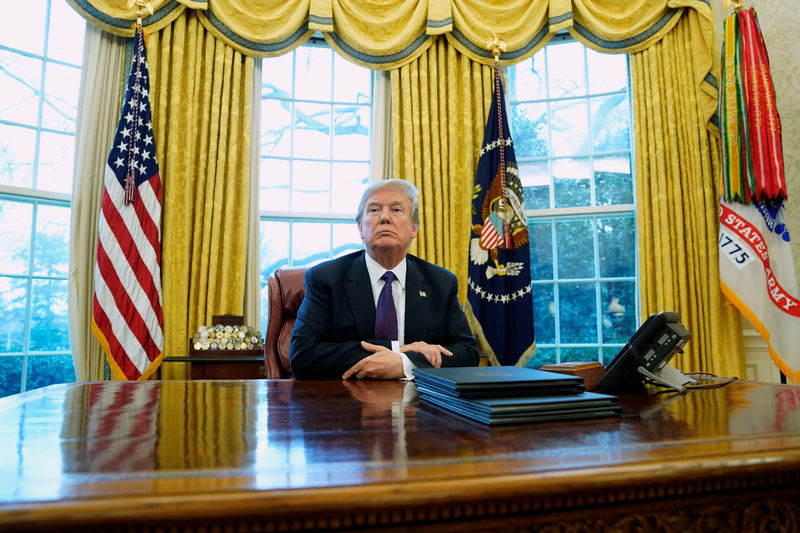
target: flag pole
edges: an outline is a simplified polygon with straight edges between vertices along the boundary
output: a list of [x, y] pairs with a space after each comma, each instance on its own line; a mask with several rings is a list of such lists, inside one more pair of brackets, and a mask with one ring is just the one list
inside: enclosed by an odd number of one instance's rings
[[[506, 248], [511, 248], [511, 240], [510, 227], [508, 221], [507, 209], [508, 201], [507, 196], [504, 129], [503, 120], [503, 113], [497, 112], [498, 128], [498, 134], [500, 165], [499, 170], [501, 182], [501, 189], [502, 193], [498, 202], [498, 213], [503, 217], [503, 237]], [[492, 33], [488, 43], [494, 58], [493, 68], [494, 80], [494, 89], [497, 107], [500, 109], [501, 103], [500, 97], [501, 91], [500, 87], [499, 60], [500, 53], [507, 50], [506, 43], [494, 33]]]

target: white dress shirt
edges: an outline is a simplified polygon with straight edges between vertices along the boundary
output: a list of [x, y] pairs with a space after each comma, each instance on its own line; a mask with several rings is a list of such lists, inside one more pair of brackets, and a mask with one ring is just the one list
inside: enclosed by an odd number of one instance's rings
[[[401, 355], [405, 377], [409, 380], [413, 379], [412, 369], [416, 367], [405, 354], [400, 352], [400, 348], [404, 343], [405, 304], [407, 261], [405, 257], [399, 264], [390, 269], [395, 274], [395, 279], [392, 283], [392, 294], [398, 320], [398, 340], [392, 341], [391, 350]], [[371, 284], [375, 306], [385, 282], [381, 277], [387, 270], [365, 252], [366, 264]]]

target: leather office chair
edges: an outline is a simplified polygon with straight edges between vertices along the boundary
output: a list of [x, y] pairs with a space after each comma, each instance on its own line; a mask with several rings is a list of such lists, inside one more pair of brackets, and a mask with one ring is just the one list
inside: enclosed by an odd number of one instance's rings
[[266, 375], [267, 379], [288, 378], [292, 377], [289, 354], [290, 343], [292, 330], [296, 320], [297, 312], [305, 294], [303, 283], [307, 268], [282, 268], [275, 271], [268, 279], [268, 319], [265, 337], [265, 363]]

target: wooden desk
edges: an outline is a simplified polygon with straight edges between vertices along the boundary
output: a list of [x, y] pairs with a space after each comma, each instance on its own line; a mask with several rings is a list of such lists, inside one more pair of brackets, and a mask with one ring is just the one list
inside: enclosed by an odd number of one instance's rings
[[621, 395], [625, 415], [620, 418], [488, 428], [420, 404], [411, 386], [398, 382], [308, 382], [262, 381], [112, 382], [57, 385], [0, 400], [0, 530], [19, 530], [212, 531], [374, 530], [382, 527], [418, 531], [506, 530], [575, 531], [721, 531], [794, 530], [800, 522], [800, 388], [740, 381], [722, 389], [693, 391], [685, 395]]

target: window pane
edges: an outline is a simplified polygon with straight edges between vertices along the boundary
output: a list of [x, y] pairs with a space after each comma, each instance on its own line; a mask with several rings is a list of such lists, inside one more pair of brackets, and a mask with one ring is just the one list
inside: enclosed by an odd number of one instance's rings
[[260, 177], [261, 184], [259, 200], [261, 210], [267, 210], [288, 211], [290, 206], [289, 197], [290, 165], [289, 160], [284, 159], [266, 158], [262, 158], [261, 162]]
[[595, 283], [571, 283], [569, 284], [559, 284], [559, 331], [561, 343], [598, 343], [597, 324], [597, 307]]
[[261, 156], [275, 156], [288, 157], [291, 153], [291, 102], [271, 100], [263, 100], [261, 104]]
[[339, 213], [351, 213], [355, 216], [359, 200], [366, 183], [369, 181], [369, 163], [335, 163], [333, 165], [333, 178], [331, 194], [332, 198], [332, 211]]
[[68, 194], [72, 193], [72, 182], [74, 147], [75, 136], [43, 132], [40, 135], [40, 145], [37, 189]]
[[47, 53], [48, 57], [76, 65], [81, 65], [86, 21], [80, 15], [65, 2], [56, 1], [51, 3], [51, 9], [49, 29], [48, 49]]
[[537, 343], [554, 343], [556, 339], [555, 336], [555, 307], [554, 284], [534, 284], [532, 289], [534, 320], [534, 329], [535, 339]]
[[555, 207], [576, 207], [592, 205], [591, 198], [591, 171], [588, 158], [575, 158], [553, 160], [553, 180]]
[[305, 266], [311, 265], [330, 258], [331, 236], [331, 224], [327, 223], [304, 223], [298, 222], [292, 224], [292, 248], [293, 264]]
[[289, 223], [280, 221], [262, 221], [260, 225], [260, 270], [262, 282], [266, 283], [266, 279], [277, 269], [288, 264], [289, 252]]
[[362, 248], [362, 243], [358, 231], [356, 223], [354, 221], [350, 223], [337, 223], [332, 225], [332, 256], [337, 257]]
[[543, 157], [548, 155], [547, 105], [542, 103], [534, 104], [516, 104], [511, 107], [511, 133], [514, 144], [515, 156], [520, 159], [532, 157]]
[[66, 280], [40, 280], [34, 279], [32, 283], [31, 323], [29, 351], [68, 351], [70, 347], [68, 327], [68, 286]]
[[3, 397], [21, 392], [21, 380], [23, 357], [19, 356], [0, 356], [0, 397]]
[[624, 154], [613, 156], [595, 157], [593, 161], [594, 177], [596, 189], [597, 205], [633, 204], [633, 181], [631, 173], [630, 157], [628, 153]]
[[599, 359], [597, 347], [567, 347], [560, 350], [560, 362], [583, 361], [596, 361]]
[[43, 54], [44, 36], [44, 30], [46, 26], [47, 0], [27, 0], [24, 4], [24, 16], [17, 11], [13, 16], [8, 11], [0, 20], [0, 43], [14, 48], [23, 51], [39, 55]]
[[326, 104], [295, 103], [295, 117], [293, 137], [293, 148], [292, 155], [296, 157], [320, 159], [330, 157], [330, 150], [331, 106]]
[[295, 49], [296, 56], [295, 87], [295, 99], [331, 101], [332, 95], [332, 50], [326, 47], [308, 46]]
[[615, 217], [599, 218], [597, 224], [600, 276], [605, 277], [630, 277], [635, 276], [635, 252], [636, 248], [635, 235], [635, 220], [633, 216]]
[[0, 276], [0, 353], [13, 353], [23, 351], [26, 298], [26, 280], [22, 278], [15, 278]]
[[594, 94], [619, 91], [626, 89], [628, 82], [628, 73], [627, 56], [623, 54], [610, 54], [600, 53], [588, 48], [586, 50], [587, 55], [589, 79], [589, 86], [590, 92]]
[[519, 101], [532, 100], [542, 100], [546, 98], [545, 58], [543, 54], [537, 54], [532, 57], [527, 59], [522, 62], [517, 64], [513, 70], [512, 82], [509, 92], [514, 95], [515, 100]]
[[75, 133], [75, 128], [80, 82], [80, 69], [75, 67], [61, 65], [47, 62], [45, 76], [45, 100], [42, 112], [42, 127], [71, 133]]
[[547, 55], [550, 93], [549, 98], [560, 98], [568, 96], [574, 96], [585, 95], [587, 91], [587, 86], [585, 77], [584, 46], [576, 42], [550, 44], [545, 48]]
[[334, 54], [334, 80], [333, 87], [334, 95], [333, 97], [335, 102], [356, 103], [370, 103], [372, 90], [372, 76], [370, 70], [355, 64], [343, 58], [337, 54]]
[[[0, 119], [32, 126], [37, 126], [38, 106], [38, 97], [40, 86], [42, 64], [40, 60], [19, 55], [0, 49], [0, 92], [3, 96], [0, 106]], [[0, 17], [0, 18], [17, 19], [25, 17]]]
[[636, 312], [636, 306], [635, 281], [626, 281], [624, 282], [610, 282], [601, 284], [601, 303], [603, 315], [603, 343], [615, 343], [624, 344], [637, 329]]
[[44, 205], [40, 205], [37, 210], [34, 262], [33, 275], [46, 276], [66, 277], [68, 272], [69, 254], [69, 238], [70, 212], [68, 208]]
[[30, 390], [54, 384], [74, 382], [75, 378], [72, 356], [66, 355], [60, 355], [56, 356], [33, 356], [28, 358], [28, 363], [26, 383], [26, 389]]
[[334, 115], [333, 157], [337, 159], [369, 161], [370, 156], [370, 108], [363, 106], [334, 106]]
[[630, 139], [629, 108], [627, 95], [623, 94], [591, 99], [591, 113], [593, 142], [595, 151], [622, 151], [630, 149]]
[[551, 176], [548, 161], [519, 161], [520, 180], [523, 187], [525, 209], [546, 209], [550, 207], [550, 184]]
[[277, 98], [288, 99], [292, 97], [292, 72], [293, 54], [289, 53], [274, 57], [264, 59], [262, 63], [262, 98]]
[[3, 254], [0, 254], [0, 274], [17, 274], [24, 275], [28, 273], [28, 268], [33, 211], [33, 204], [0, 200], [0, 234], [3, 238]]
[[531, 274], [532, 280], [553, 280], [553, 257], [552, 234], [552, 224], [548, 221], [535, 221], [528, 224], [529, 229], [530, 243], [529, 247], [531, 260]]
[[330, 162], [320, 162], [295, 160], [293, 166], [292, 193], [291, 202], [292, 210], [300, 212], [330, 212], [330, 197], [329, 193], [330, 185]]
[[594, 277], [595, 273], [594, 265], [593, 238], [594, 229], [590, 220], [557, 221], [556, 229], [558, 272], [558, 277], [562, 279]]
[[530, 368], [539, 368], [545, 364], [553, 364], [557, 362], [557, 354], [555, 348], [537, 347], [536, 351], [526, 366]]
[[36, 132], [30, 129], [0, 124], [0, 184], [21, 187], [33, 187], [33, 167], [36, 137]]
[[551, 105], [551, 133], [552, 151], [554, 156], [570, 156], [587, 154], [589, 149], [588, 122], [588, 103], [582, 99], [577, 100], [569, 100], [556, 102]]

